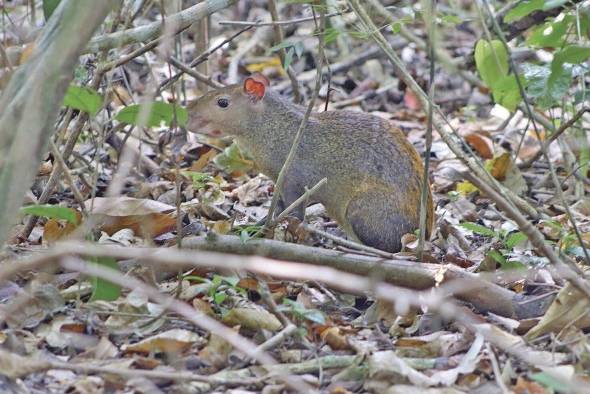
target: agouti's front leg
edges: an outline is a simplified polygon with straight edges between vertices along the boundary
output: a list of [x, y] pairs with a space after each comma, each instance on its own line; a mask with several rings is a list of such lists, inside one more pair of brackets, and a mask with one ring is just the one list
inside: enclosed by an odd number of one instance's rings
[[[302, 195], [304, 194], [305, 190], [296, 186], [291, 185], [286, 182], [281, 192], [277, 208], [276, 215], [283, 211]], [[303, 221], [305, 209], [306, 208], [305, 204], [301, 204], [288, 214], [297, 218], [302, 221]]]

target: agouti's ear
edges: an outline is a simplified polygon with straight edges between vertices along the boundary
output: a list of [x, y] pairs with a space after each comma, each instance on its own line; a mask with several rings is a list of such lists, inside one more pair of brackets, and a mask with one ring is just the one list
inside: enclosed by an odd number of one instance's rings
[[249, 76], [244, 82], [243, 88], [245, 93], [255, 100], [257, 101], [262, 99], [264, 97], [266, 88], [265, 84]]
[[258, 72], [254, 73], [250, 76], [250, 77], [254, 79], [259, 82], [263, 83], [265, 86], [266, 87], [270, 86], [270, 82], [268, 78], [264, 75]]

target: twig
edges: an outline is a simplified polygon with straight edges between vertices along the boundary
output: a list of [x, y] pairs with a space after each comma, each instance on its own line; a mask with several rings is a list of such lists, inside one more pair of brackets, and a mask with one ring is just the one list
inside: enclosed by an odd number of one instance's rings
[[429, 183], [429, 174], [430, 156], [432, 144], [433, 112], [434, 105], [435, 79], [435, 54], [436, 16], [436, 0], [431, 0], [429, 4], [429, 9], [425, 10], [425, 20], [429, 18], [430, 25], [428, 31], [428, 48], [430, 64], [428, 112], [428, 117], [426, 133], [426, 143], [425, 158], [421, 191], [420, 204], [419, 226], [420, 230], [417, 254], [419, 260], [422, 260], [423, 253], [426, 236], [426, 229], [428, 217], [428, 209], [427, 205], [429, 201], [430, 194]]
[[398, 257], [394, 254], [378, 249], [350, 240], [348, 240], [318, 229], [306, 223], [302, 223], [303, 229], [311, 233], [313, 233], [330, 240], [340, 245], [347, 247], [351, 249], [366, 252], [378, 256], [390, 259], [398, 259]]
[[[314, 104], [318, 96], [321, 85], [322, 70], [325, 58], [325, 55], [323, 49], [323, 38], [325, 23], [325, 19], [321, 13], [320, 18], [320, 25], [318, 37], [319, 44], [318, 47], [318, 61], [316, 75], [316, 81], [313, 93], [303, 118], [293, 141], [291, 148], [279, 173], [277, 178], [275, 190], [267, 216], [270, 221], [272, 221], [278, 202], [281, 190], [282, 190], [286, 174], [295, 157], [296, 152], [313, 109]], [[266, 224], [264, 228], [269, 228]]]
[[[243, 33], [251, 29], [253, 27], [249, 26], [243, 29], [242, 29], [223, 41], [217, 45], [202, 53], [191, 61], [189, 65], [190, 67], [194, 67], [207, 60], [209, 56], [222, 47], [228, 43], [232, 41], [237, 37]], [[185, 72], [180, 72], [163, 81], [160, 85], [158, 91], [162, 91], [169, 87], [173, 83], [177, 81]]]
[[579, 244], [584, 254], [587, 264], [590, 264], [590, 255], [586, 247], [574, 218], [569, 207], [564, 197], [563, 192], [554, 167], [550, 159], [545, 145], [542, 141], [540, 132], [536, 122], [532, 114], [532, 110], [529, 103], [528, 97], [519, 77], [519, 70], [511, 55], [511, 50], [499, 25], [487, 0], [480, 0], [484, 4], [489, 15], [492, 19], [492, 24], [497, 35], [500, 39], [504, 47], [508, 54], [508, 62], [515, 75], [515, 79], [524, 104], [526, 108], [527, 114], [532, 123], [534, 131], [539, 142], [543, 156], [548, 165], [554, 187], [559, 200], [562, 202]]
[[214, 88], [220, 88], [224, 87], [224, 85], [214, 80], [210, 77], [201, 73], [198, 71], [193, 69], [181, 62], [177, 59], [171, 56], [167, 59], [173, 66], [179, 69], [183, 72], [191, 76], [197, 80], [206, 84]]
[[[469, 146], [459, 137], [447, 118], [438, 106], [434, 106], [433, 123], [442, 138], [456, 156], [472, 171], [482, 179], [486, 179], [495, 188], [500, 191], [509, 198], [509, 203], [517, 206], [529, 215], [535, 218], [539, 216], [538, 212], [526, 201], [502, 185], [487, 172], [481, 163], [476, 157]], [[404, 64], [394, 51], [392, 47], [372, 21], [367, 12], [358, 0], [347, 0], [363, 23], [369, 33], [386, 55], [394, 67], [397, 74], [416, 95], [421, 102], [423, 107], [428, 107], [428, 97], [418, 84], [404, 68]], [[463, 152], [463, 148], [467, 149], [471, 154], [467, 155]]]
[[500, 388], [503, 394], [508, 394], [512, 393], [506, 386], [502, 378], [502, 374], [499, 367], [497, 358], [488, 342], [486, 345], [486, 351], [490, 360], [492, 365], [492, 369], [494, 373], [494, 377], [496, 382]]
[[[327, 183], [327, 178], [323, 178], [314, 186], [310, 189], [307, 189], [305, 193], [297, 199], [287, 207], [274, 219], [270, 221], [269, 227], [272, 227], [282, 220], [290, 213], [302, 204], [303, 204], [323, 186]], [[302, 208], [305, 209], [305, 207]]]
[[[189, 252], [172, 248], [163, 250], [158, 248], [124, 248], [77, 242], [70, 242], [59, 245], [44, 256], [19, 261], [12, 264], [13, 273], [45, 265], [57, 260], [62, 260], [62, 264], [65, 268], [100, 277], [124, 287], [140, 290], [153, 300], [180, 314], [189, 321], [196, 325], [221, 336], [239, 350], [267, 365], [271, 364], [274, 360], [264, 353], [256, 353], [254, 344], [234, 331], [203, 314], [196, 314], [194, 309], [185, 303], [172, 299], [153, 288], [134, 278], [121, 275], [116, 271], [82, 262], [71, 257], [71, 255], [100, 256], [141, 259], [145, 263], [158, 261], [176, 269], [186, 266], [209, 266], [229, 270], [240, 270], [292, 279], [317, 280], [355, 294], [372, 293], [378, 298], [400, 305], [425, 306], [434, 311], [438, 311], [443, 316], [458, 321], [471, 331], [480, 334], [494, 345], [533, 365], [546, 365], [550, 366], [565, 360], [565, 355], [561, 354], [534, 350], [518, 337], [511, 335], [491, 324], [484, 324], [448, 299], [436, 289], [419, 292], [398, 287], [382, 282], [376, 282], [365, 275], [356, 275], [342, 272], [323, 266], [317, 266], [312, 269], [309, 265], [304, 264], [273, 261], [259, 257], [243, 257], [213, 253], [199, 252]], [[496, 296], [486, 292], [486, 282], [482, 281], [476, 285], [485, 287], [478, 290], [486, 298], [492, 298]], [[0, 274], [0, 280], [8, 272], [5, 264]], [[470, 281], [467, 286], [471, 288], [477, 283]], [[285, 377], [292, 385], [294, 377]], [[301, 389], [308, 386], [297, 386]]]
[[[301, 93], [299, 87], [299, 83], [293, 69], [290, 65], [287, 65], [286, 70], [285, 70], [290, 80], [293, 92], [293, 99], [295, 103], [300, 103], [302, 99]], [[269, 0], [267, 1], [270, 14], [273, 22], [279, 19], [277, 6], [275, 0]], [[275, 37], [275, 45], [281, 44], [284, 39], [284, 35], [281, 26], [277, 24], [272, 25], [274, 31]], [[279, 49], [278, 53], [283, 67], [287, 64], [285, 62], [286, 56], [286, 50], [284, 47]]]
[[[304, 17], [283, 21], [278, 21], [280, 20], [269, 22], [257, 21], [253, 22], [247, 21], [221, 21], [217, 23], [220, 25], [247, 26], [251, 27], [266, 26], [274, 26], [276, 25], [281, 26], [285, 26], [315, 20], [314, 15], [309, 17]], [[347, 10], [344, 10], [342, 11], [333, 12], [325, 15], [326, 18], [342, 15], [351, 11]]]
[[574, 264], [566, 265], [559, 257], [550, 246], [546, 244], [543, 236], [540, 231], [533, 226], [519, 211], [512, 206], [496, 191], [487, 184], [471, 173], [465, 172], [461, 175], [481, 190], [488, 197], [495, 202], [498, 207], [508, 216], [515, 221], [519, 228], [529, 239], [537, 251], [542, 255], [547, 257], [556, 270], [559, 276], [571, 282], [577, 288], [590, 298], [590, 287], [587, 282], [583, 273], [576, 268]]
[[547, 150], [550, 144], [554, 142], [557, 138], [576, 123], [586, 112], [590, 112], [590, 107], [584, 107], [577, 112], [574, 116], [564, 123], [556, 130], [555, 130], [547, 140], [543, 142], [543, 146], [535, 154], [535, 155], [525, 162], [518, 166], [521, 168], [528, 168], [535, 162], [543, 155], [543, 150]]
[[72, 177], [68, 167], [54, 142], [51, 139], [49, 143], [51, 153], [57, 161], [58, 165], [62, 167], [63, 174], [67, 181], [77, 202], [84, 217], [86, 217], [87, 213], [84, 201], [84, 198], [76, 185], [74, 180]]
[[[134, 43], [146, 41], [154, 39], [161, 33], [163, 26], [162, 21], [156, 21], [138, 27], [99, 36], [92, 39], [86, 48], [86, 52], [97, 52], [103, 50], [107, 50]], [[166, 18], [166, 23], [174, 27], [175, 32], [183, 30], [196, 21], [206, 17], [218, 11], [235, 4], [238, 0], [208, 0], [208, 1], [197, 4], [178, 13], [171, 15]]]
[[[80, 272], [88, 275], [100, 277], [120, 286], [146, 294], [149, 298], [182, 316], [196, 326], [220, 336], [235, 348], [243, 352], [263, 365], [273, 365], [277, 362], [267, 353], [257, 351], [257, 345], [235, 331], [203, 313], [200, 313], [187, 304], [161, 293], [156, 289], [132, 277], [120, 275], [118, 271], [91, 264], [72, 258], [64, 258], [61, 264], [64, 268]], [[310, 386], [298, 377], [285, 375], [277, 376], [295, 390], [302, 393], [316, 392]]]

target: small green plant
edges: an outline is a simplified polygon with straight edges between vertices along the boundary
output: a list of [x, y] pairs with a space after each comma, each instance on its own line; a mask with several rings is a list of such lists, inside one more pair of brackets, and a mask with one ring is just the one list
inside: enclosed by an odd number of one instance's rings
[[228, 276], [214, 275], [212, 279], [209, 279], [194, 275], [185, 275], [182, 280], [196, 281], [203, 284], [203, 292], [207, 294], [216, 306], [217, 305], [220, 309], [222, 315], [227, 312], [227, 309], [222, 306], [223, 302], [227, 299], [228, 295], [227, 290], [231, 289], [235, 292], [246, 297], [248, 291], [238, 286], [240, 278], [236, 276]]
[[505, 257], [511, 254], [515, 246], [527, 240], [527, 236], [520, 231], [512, 232], [504, 230], [497, 231], [475, 223], [469, 222], [460, 223], [460, 226], [476, 234], [486, 237], [495, 239], [499, 241], [501, 245], [499, 248], [491, 248], [487, 251], [486, 256], [490, 257], [500, 265], [502, 269], [514, 269], [525, 268], [525, 265], [520, 262], [515, 260], [511, 260]]
[[244, 243], [253, 238], [261, 238], [262, 236], [261, 230], [264, 226], [254, 225], [240, 225], [234, 227], [232, 231], [234, 234], [239, 235], [241, 241]]
[[292, 315], [295, 320], [302, 321], [310, 321], [314, 323], [321, 324], [325, 324], [326, 320], [324, 314], [320, 311], [316, 309], [308, 309], [302, 304], [298, 302], [285, 298], [282, 304], [277, 307], [282, 312], [288, 313]]

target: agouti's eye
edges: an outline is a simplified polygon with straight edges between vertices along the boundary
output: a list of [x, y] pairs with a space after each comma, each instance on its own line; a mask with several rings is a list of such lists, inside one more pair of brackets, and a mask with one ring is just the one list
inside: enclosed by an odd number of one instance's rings
[[227, 108], [229, 105], [229, 99], [225, 98], [219, 98], [217, 101], [217, 105], [222, 108]]

